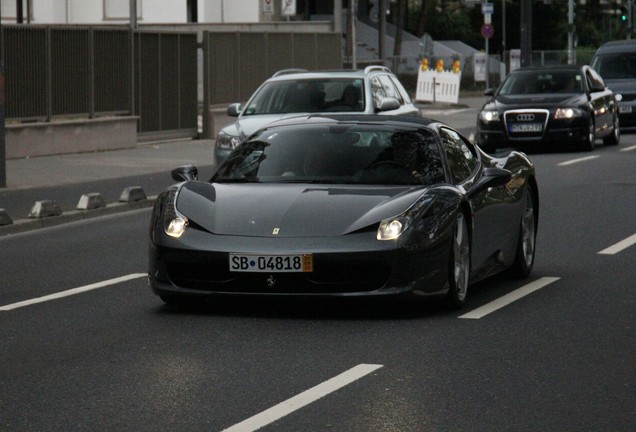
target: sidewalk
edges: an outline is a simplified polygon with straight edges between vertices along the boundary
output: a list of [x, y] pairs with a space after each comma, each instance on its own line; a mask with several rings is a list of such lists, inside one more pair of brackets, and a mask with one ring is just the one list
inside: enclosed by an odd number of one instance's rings
[[159, 172], [168, 172], [177, 166], [196, 163], [209, 165], [213, 160], [213, 140], [178, 140], [168, 142], [141, 144], [132, 149], [98, 152], [45, 156], [20, 159], [11, 159], [6, 161], [7, 179], [7, 189], [11, 190], [96, 181], [96, 180], [116, 178]]

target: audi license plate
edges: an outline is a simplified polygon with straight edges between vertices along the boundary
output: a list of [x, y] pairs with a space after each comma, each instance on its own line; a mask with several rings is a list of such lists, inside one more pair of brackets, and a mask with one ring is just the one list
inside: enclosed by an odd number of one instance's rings
[[264, 255], [242, 254], [231, 253], [229, 256], [229, 270], [233, 272], [265, 272], [269, 273], [284, 272], [313, 272], [313, 254], [283, 255]]
[[514, 124], [510, 125], [510, 132], [514, 133], [535, 132], [542, 132], [544, 126], [540, 123], [520, 123], [518, 124]]

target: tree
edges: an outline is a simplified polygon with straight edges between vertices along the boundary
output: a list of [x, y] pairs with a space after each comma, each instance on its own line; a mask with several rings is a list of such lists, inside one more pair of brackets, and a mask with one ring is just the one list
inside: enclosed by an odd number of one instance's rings
[[406, 14], [406, 0], [397, 0], [397, 4], [395, 16], [395, 20], [394, 24], [396, 27], [396, 31], [393, 57], [397, 58], [401, 56], [402, 35], [404, 23], [404, 18]]

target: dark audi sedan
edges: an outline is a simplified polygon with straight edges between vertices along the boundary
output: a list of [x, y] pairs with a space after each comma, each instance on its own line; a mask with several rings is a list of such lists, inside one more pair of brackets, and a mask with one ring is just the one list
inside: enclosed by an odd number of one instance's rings
[[620, 140], [618, 109], [619, 96], [615, 95], [606, 85], [600, 75], [588, 66], [561, 65], [563, 66], [520, 68], [510, 73], [496, 91], [487, 90], [486, 95], [491, 96], [478, 115], [476, 140], [483, 150], [491, 152], [501, 148], [517, 148], [532, 149], [542, 146], [546, 148], [559, 148], [566, 147], [589, 151], [593, 149], [597, 139], [602, 138], [604, 145], [618, 145]]

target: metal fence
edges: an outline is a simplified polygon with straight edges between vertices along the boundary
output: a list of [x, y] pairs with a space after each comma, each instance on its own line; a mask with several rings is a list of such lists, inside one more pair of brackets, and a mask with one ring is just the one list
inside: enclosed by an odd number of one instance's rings
[[204, 99], [211, 104], [221, 104], [246, 100], [260, 84], [278, 70], [289, 68], [305, 68], [310, 70], [323, 69], [342, 69], [341, 33], [262, 32], [258, 33], [244, 32], [219, 32], [207, 31], [203, 33], [204, 61]]
[[140, 139], [151, 139], [161, 137], [195, 137], [198, 133], [197, 70], [197, 33], [182, 33], [141, 31], [135, 33], [135, 108], [134, 113], [140, 117], [139, 126]]
[[3, 26], [3, 36], [6, 84], [6, 119], [26, 121], [35, 120], [51, 121], [54, 117], [92, 117], [108, 114], [129, 114], [131, 110], [131, 99], [130, 39], [128, 31], [116, 29], [101, 29], [86, 27]]
[[[180, 33], [135, 31], [133, 39], [127, 27], [41, 26], [8, 26], [2, 26], [5, 64], [5, 89], [6, 93], [5, 118], [9, 121], [51, 121], [62, 118], [92, 118], [109, 115], [136, 115], [140, 117], [138, 132], [142, 137], [169, 134], [175, 136], [195, 136], [198, 132], [197, 119], [197, 37], [195, 32]], [[131, 39], [135, 50], [131, 51]]]

